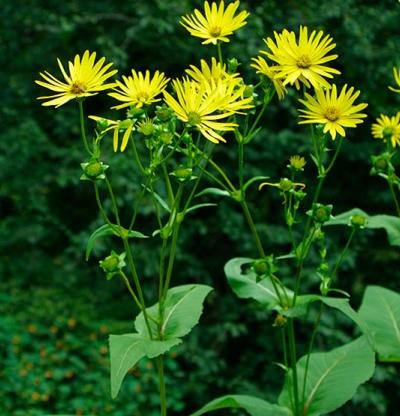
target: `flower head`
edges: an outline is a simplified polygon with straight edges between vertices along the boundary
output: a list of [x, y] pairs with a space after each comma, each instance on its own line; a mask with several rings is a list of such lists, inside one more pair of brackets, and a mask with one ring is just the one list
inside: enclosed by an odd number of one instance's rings
[[163, 92], [169, 80], [164, 74], [156, 71], [152, 77], [148, 70], [144, 73], [132, 70], [132, 76], [122, 76], [124, 82], [116, 81], [117, 88], [114, 88], [114, 92], [109, 93], [110, 96], [124, 103], [111, 108], [119, 109], [134, 105], [138, 108], [140, 108], [144, 105], [148, 105], [161, 100], [162, 99], [156, 97]]
[[35, 80], [36, 83], [56, 93], [50, 96], [42, 96], [37, 98], [48, 100], [41, 104], [45, 106], [53, 106], [58, 107], [73, 99], [85, 97], [97, 94], [100, 91], [108, 89], [114, 86], [114, 83], [105, 83], [106, 80], [118, 72], [115, 70], [107, 71], [114, 64], [110, 63], [104, 66], [105, 58], [103, 57], [96, 62], [96, 52], [90, 53], [87, 49], [82, 56], [76, 55], [73, 62], [69, 61], [68, 64], [69, 75], [65, 70], [63, 65], [59, 59], [57, 59], [60, 69], [65, 81], [61, 81], [46, 71], [39, 75], [45, 80]]
[[113, 149], [115, 153], [118, 149], [119, 141], [119, 133], [124, 132], [122, 139], [120, 150], [122, 153], [126, 148], [127, 144], [131, 134], [133, 130], [134, 124], [132, 120], [128, 119], [122, 121], [118, 120], [117, 121], [108, 119], [105, 119], [101, 117], [95, 116], [89, 116], [89, 118], [108, 126], [106, 126], [100, 133], [104, 133], [109, 131], [113, 131]]
[[237, 15], [234, 14], [239, 6], [239, 0], [231, 3], [225, 8], [224, 0], [221, 0], [218, 7], [216, 2], [212, 2], [210, 6], [208, 1], [204, 1], [204, 15], [196, 8], [193, 13], [182, 17], [182, 21], [179, 23], [189, 31], [192, 36], [198, 37], [204, 39], [203, 44], [207, 44], [211, 43], [216, 45], [218, 41], [229, 42], [228, 36], [238, 29], [246, 24], [246, 19], [250, 14], [246, 11], [242, 11]]
[[396, 83], [399, 88], [395, 88], [390, 86], [389, 87], [390, 90], [395, 92], [400, 93], [400, 67], [398, 68], [394, 67], [393, 70], [394, 79]]
[[220, 95], [216, 89], [214, 93], [207, 92], [207, 86], [188, 79], [182, 81], [178, 80], [173, 81], [173, 85], [176, 92], [177, 97], [175, 98], [166, 91], [164, 91], [164, 96], [166, 104], [174, 111], [178, 119], [189, 124], [198, 130], [207, 139], [215, 143], [221, 141], [226, 142], [219, 132], [233, 130], [238, 124], [221, 120], [233, 115], [233, 111], [220, 111], [226, 105], [226, 99]]
[[305, 158], [301, 156], [297, 155], [294, 155], [289, 158], [289, 167], [296, 171], [302, 171], [304, 167], [306, 164]]
[[238, 73], [231, 74], [227, 72], [225, 66], [217, 62], [213, 57], [210, 66], [205, 60], [201, 60], [201, 64], [200, 68], [192, 65], [185, 72], [195, 81], [206, 95], [211, 95], [214, 101], [220, 101], [221, 105], [220, 110], [230, 112], [239, 113], [243, 110], [253, 107], [252, 101], [252, 97], [245, 97], [246, 86]]
[[344, 127], [354, 127], [364, 121], [361, 119], [367, 117], [367, 115], [359, 112], [367, 107], [367, 103], [363, 103], [356, 105], [352, 105], [361, 92], [358, 91], [354, 92], [353, 86], [348, 89], [345, 84], [339, 95], [337, 93], [337, 88], [334, 83], [330, 90], [319, 89], [315, 91], [316, 98], [305, 92], [305, 100], [298, 100], [307, 108], [298, 110], [303, 114], [299, 116], [306, 119], [299, 122], [299, 124], [313, 123], [324, 125], [323, 133], [329, 132], [333, 140], [336, 138], [336, 133], [343, 137], [345, 136], [345, 131]]
[[382, 114], [376, 119], [376, 123], [372, 124], [371, 131], [374, 138], [386, 140], [389, 139], [393, 147], [400, 146], [400, 111], [392, 117]]
[[275, 74], [274, 67], [269, 65], [263, 57], [259, 56], [251, 59], [255, 62], [250, 65], [256, 69], [258, 73], [268, 78], [272, 83], [277, 93], [279, 100], [283, 99], [287, 91], [283, 84], [281, 79], [276, 79]]
[[264, 40], [270, 51], [259, 51], [267, 56], [277, 64], [273, 68], [275, 72], [275, 79], [281, 79], [284, 86], [288, 84], [295, 85], [298, 90], [301, 82], [309, 88], [311, 84], [316, 90], [321, 87], [330, 88], [330, 85], [325, 78], [332, 78], [334, 74], [341, 74], [338, 70], [325, 65], [328, 62], [337, 58], [337, 54], [327, 55], [336, 45], [328, 34], [324, 36], [323, 31], [316, 32], [314, 29], [308, 36], [308, 28], [301, 25], [298, 40], [295, 33], [286, 29], [281, 33], [274, 32], [275, 40], [268, 38]]

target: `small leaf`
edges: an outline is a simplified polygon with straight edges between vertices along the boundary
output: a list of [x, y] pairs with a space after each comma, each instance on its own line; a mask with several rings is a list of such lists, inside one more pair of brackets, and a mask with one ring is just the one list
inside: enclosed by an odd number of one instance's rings
[[246, 191], [249, 186], [253, 183], [257, 181], [265, 180], [271, 178], [268, 176], [255, 176], [247, 181], [243, 186], [243, 191]]
[[231, 195], [229, 191], [217, 188], [209, 187], [211, 188], [206, 188], [197, 194], [196, 193], [196, 197], [208, 194], [220, 196], [225, 196], [230, 197]]
[[[168, 290], [164, 306], [164, 320], [161, 326], [161, 331], [164, 339], [181, 337], [189, 333], [198, 322], [202, 313], [204, 299], [212, 289], [210, 286], [193, 284], [195, 285], [184, 285], [175, 287]], [[148, 337], [143, 314], [141, 312], [135, 320], [135, 328], [143, 336]], [[159, 307], [158, 303], [146, 309], [148, 315], [155, 320], [158, 320]]]
[[273, 404], [259, 398], [253, 396], [241, 395], [227, 395], [213, 400], [199, 410], [192, 414], [191, 416], [199, 416], [211, 411], [227, 408], [242, 408], [252, 416], [291, 416], [292, 412], [288, 408]]
[[350, 225], [351, 217], [355, 215], [360, 215], [366, 217], [366, 222], [363, 228], [376, 229], [382, 228], [386, 231], [390, 245], [395, 246], [400, 246], [400, 218], [394, 216], [386, 215], [378, 215], [370, 216], [366, 213], [360, 209], [356, 208], [348, 211], [341, 214], [335, 216], [335, 218], [328, 221], [323, 225]]
[[118, 395], [123, 379], [130, 369], [141, 359], [145, 356], [153, 358], [164, 353], [174, 346], [180, 343], [182, 341], [177, 338], [164, 341], [156, 340], [152, 340], [145, 338], [138, 334], [124, 334], [122, 335], [110, 335], [109, 341], [110, 343], [111, 380], [111, 397], [114, 398]]
[[[225, 275], [227, 276], [228, 282], [231, 288], [239, 298], [252, 298], [262, 305], [268, 307], [268, 309], [274, 309], [279, 303], [279, 299], [276, 293], [270, 278], [264, 278], [260, 280], [254, 271], [249, 268], [249, 266], [255, 261], [250, 258], [233, 258], [226, 263], [224, 269]], [[286, 288], [286, 292], [291, 299], [293, 292]], [[242, 266], [248, 266], [248, 271], [242, 270]], [[283, 299], [285, 297], [281, 289], [281, 295]]]
[[[310, 355], [309, 368], [305, 388], [305, 394], [304, 401], [302, 400], [300, 413], [309, 416], [316, 416], [329, 413], [339, 408], [353, 397], [358, 387], [372, 376], [375, 368], [375, 354], [364, 336], [363, 336], [343, 346], [328, 352], [313, 353]], [[290, 370], [286, 376], [284, 387], [279, 398], [279, 404], [286, 406], [290, 406], [290, 391], [293, 384], [292, 379], [292, 373]], [[303, 385], [307, 356], [303, 356], [297, 364], [297, 373], [300, 387]]]
[[157, 193], [153, 190], [149, 188], [146, 188], [147, 191], [152, 194], [154, 198], [158, 201], [161, 207], [165, 209], [168, 213], [171, 213], [171, 209], [166, 201]]
[[364, 294], [363, 300], [359, 312], [359, 317], [365, 321], [372, 333], [376, 350], [381, 361], [391, 361], [400, 362], [400, 295], [394, 291], [378, 286], [368, 286]]
[[98, 238], [109, 235], [121, 236], [122, 235], [128, 238], [148, 238], [147, 236], [137, 231], [132, 230], [128, 230], [123, 227], [119, 226], [115, 224], [104, 224], [93, 232], [89, 238], [87, 243], [85, 256], [86, 262], [89, 258], [90, 254], [93, 249], [95, 242]]
[[202, 208], [205, 207], [213, 207], [218, 205], [214, 203], [201, 203], [203, 204], [199, 204], [192, 206], [188, 209], [187, 209], [186, 213], [189, 213]]

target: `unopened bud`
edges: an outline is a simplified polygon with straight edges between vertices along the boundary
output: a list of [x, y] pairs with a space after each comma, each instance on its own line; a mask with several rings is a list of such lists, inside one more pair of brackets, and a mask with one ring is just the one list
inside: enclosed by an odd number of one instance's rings
[[332, 206], [333, 205], [325, 205], [317, 203], [313, 205], [312, 212], [312, 217], [315, 222], [322, 224], [326, 222], [331, 218]]

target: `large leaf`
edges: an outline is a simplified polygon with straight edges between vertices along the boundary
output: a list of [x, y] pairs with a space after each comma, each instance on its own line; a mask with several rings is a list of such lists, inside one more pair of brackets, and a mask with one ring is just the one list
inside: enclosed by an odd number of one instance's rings
[[88, 260], [91, 252], [97, 239], [104, 236], [111, 235], [119, 236], [123, 235], [128, 238], [147, 238], [147, 236], [137, 231], [125, 229], [124, 227], [119, 226], [115, 224], [109, 225], [111, 224], [104, 224], [95, 230], [91, 235], [88, 240], [86, 248], [86, 260]]
[[146, 356], [150, 358], [153, 358], [164, 353], [174, 346], [180, 343], [182, 341], [177, 338], [164, 341], [144, 339], [140, 334], [124, 334], [122, 335], [111, 335], [109, 340], [110, 344], [111, 378], [111, 397], [115, 398], [119, 392], [123, 379], [130, 369], [141, 359]]
[[373, 335], [376, 350], [381, 361], [400, 361], [400, 294], [379, 286], [367, 286], [359, 312], [360, 317], [364, 320], [370, 329]]
[[[249, 267], [255, 260], [248, 258], [233, 258], [226, 263], [224, 270], [231, 288], [239, 298], [251, 298], [270, 309], [274, 308], [280, 303], [270, 278], [264, 278], [260, 280], [254, 271]], [[288, 288], [286, 291], [290, 299], [292, 297], [292, 293]], [[248, 270], [243, 270], [244, 266]], [[283, 292], [281, 292], [282, 297], [284, 297]]]
[[[341, 406], [353, 397], [359, 385], [368, 380], [373, 374], [375, 366], [375, 354], [365, 336], [363, 336], [341, 347], [335, 349], [329, 352], [313, 353], [310, 356], [309, 367], [305, 388], [304, 402], [301, 398], [302, 415], [313, 416], [322, 415], [333, 411]], [[286, 377], [284, 387], [279, 399], [280, 404], [286, 406], [290, 406], [290, 396], [289, 389], [292, 385], [292, 372], [289, 370]], [[297, 370], [299, 385], [301, 394], [305, 370], [307, 356], [303, 356], [297, 364]]]
[[256, 397], [244, 395], [226, 395], [212, 401], [190, 416], [199, 416], [211, 411], [227, 408], [241, 408], [247, 411], [252, 416], [291, 416], [292, 412], [288, 408], [269, 403]]
[[[184, 285], [172, 288], [168, 290], [164, 306], [164, 320], [161, 326], [161, 332], [164, 339], [181, 337], [189, 333], [194, 326], [198, 323], [203, 309], [203, 303], [205, 298], [212, 289], [211, 286], [194, 284], [192, 285]], [[141, 312], [135, 320], [135, 329], [146, 338], [148, 333], [143, 315]], [[154, 320], [158, 321], [159, 307], [158, 303], [146, 309], [148, 315]]]
[[335, 218], [325, 223], [325, 225], [350, 225], [351, 217], [355, 215], [361, 215], [365, 217], [367, 221], [366, 220], [365, 228], [376, 229], [383, 228], [387, 232], [388, 240], [391, 245], [400, 246], [400, 218], [394, 216], [386, 215], [377, 215], [371, 216], [366, 213], [360, 209], [354, 207], [354, 209], [335, 216]]

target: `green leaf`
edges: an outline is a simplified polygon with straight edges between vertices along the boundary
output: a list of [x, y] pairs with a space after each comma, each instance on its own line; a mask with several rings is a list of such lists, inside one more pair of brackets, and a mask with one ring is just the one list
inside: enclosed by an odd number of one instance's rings
[[374, 229], [378, 229], [382, 228], [386, 231], [390, 245], [396, 246], [400, 246], [400, 218], [394, 216], [386, 215], [378, 215], [370, 216], [366, 213], [360, 209], [356, 208], [338, 215], [334, 218], [325, 223], [324, 225], [350, 225], [351, 217], [355, 215], [360, 215], [364, 216], [367, 220], [364, 228]]
[[147, 187], [146, 190], [153, 195], [153, 197], [157, 200], [161, 207], [165, 209], [168, 213], [171, 213], [171, 209], [166, 201], [157, 193], [153, 190]]
[[[161, 332], [164, 339], [168, 339], [181, 337], [189, 333], [198, 322], [202, 313], [204, 299], [212, 289], [210, 286], [193, 284], [194, 285], [184, 285], [175, 287], [168, 290], [164, 306], [164, 320], [161, 326]], [[147, 330], [142, 312], [135, 320], [135, 328], [143, 336], [147, 337]], [[159, 307], [158, 303], [146, 309], [148, 315], [154, 320], [158, 320]], [[152, 321], [152, 325], [156, 325]]]
[[[314, 416], [323, 415], [333, 411], [340, 407], [353, 397], [359, 385], [368, 380], [373, 374], [375, 366], [375, 354], [364, 335], [354, 341], [328, 352], [313, 353], [310, 355], [309, 368], [305, 388], [304, 402], [301, 397], [301, 414], [307, 414], [307, 416]], [[289, 389], [292, 390], [292, 373], [290, 370], [286, 376], [284, 387], [279, 398], [279, 404], [286, 406], [290, 406], [290, 396]], [[304, 356], [297, 362], [297, 373], [300, 387], [302, 386], [305, 373], [305, 367], [308, 356]]]
[[[254, 271], [250, 267], [254, 260], [250, 258], [233, 258], [226, 263], [224, 269], [225, 274], [227, 277], [229, 285], [239, 298], [250, 298], [255, 300], [262, 305], [267, 307], [268, 309], [272, 309], [279, 304], [279, 299], [276, 293], [270, 278], [264, 278], [260, 280]], [[289, 289], [285, 289], [290, 299], [291, 299], [293, 294]], [[285, 295], [281, 292], [283, 299]], [[245, 269], [242, 269], [243, 265]]]
[[89, 258], [90, 254], [93, 249], [95, 242], [98, 238], [109, 235], [122, 236], [122, 235], [128, 238], [147, 238], [149, 237], [137, 231], [125, 229], [124, 227], [119, 226], [115, 224], [109, 225], [111, 224], [104, 224], [93, 232], [89, 238], [87, 243], [85, 256], [87, 261]]
[[213, 207], [218, 205], [214, 203], [201, 203], [203, 204], [199, 204], [192, 206], [188, 209], [187, 209], [186, 213], [189, 213], [194, 211], [198, 209], [200, 209], [204, 207]]
[[210, 187], [204, 189], [196, 195], [196, 197], [208, 194], [220, 196], [225, 196], [230, 197], [231, 195], [229, 191], [217, 188]]
[[211, 411], [227, 408], [241, 408], [247, 411], [252, 416], [291, 416], [292, 412], [288, 408], [269, 403], [256, 397], [244, 395], [227, 395], [213, 400], [199, 410], [192, 414], [191, 416], [199, 416]]
[[164, 353], [174, 346], [180, 343], [182, 341], [177, 338], [164, 341], [156, 340], [151, 340], [138, 334], [124, 334], [122, 335], [110, 335], [109, 341], [110, 345], [111, 377], [111, 397], [114, 398], [118, 395], [123, 379], [130, 369], [141, 359], [146, 356], [150, 358], [153, 358]]
[[381, 361], [400, 361], [400, 294], [379, 286], [368, 286], [364, 294], [363, 300], [359, 311], [359, 315], [366, 323], [372, 332], [376, 350]]
[[266, 180], [270, 178], [269, 176], [255, 176], [247, 181], [243, 186], [243, 191], [245, 192], [250, 185], [257, 181]]

